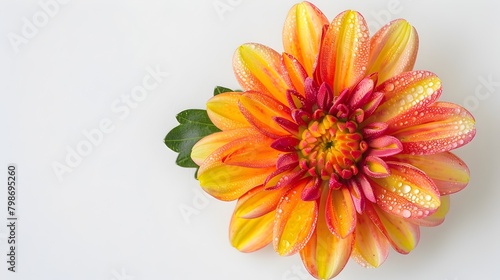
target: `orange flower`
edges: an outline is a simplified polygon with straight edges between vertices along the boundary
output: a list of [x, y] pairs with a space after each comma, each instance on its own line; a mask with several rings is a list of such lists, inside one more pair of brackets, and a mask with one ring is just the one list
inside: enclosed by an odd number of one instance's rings
[[283, 31], [284, 54], [280, 54], [269, 47], [255, 43], [245, 44], [237, 49], [233, 61], [234, 73], [245, 92], [228, 92], [217, 95], [207, 102], [209, 119], [222, 131], [206, 136], [193, 147], [191, 158], [199, 165], [198, 178], [204, 190], [220, 200], [238, 200], [230, 225], [230, 239], [233, 246], [244, 252], [256, 251], [271, 243], [280, 256], [299, 253], [307, 270], [317, 279], [328, 279], [337, 275], [351, 257], [364, 266], [376, 267], [383, 263], [391, 246], [399, 253], [408, 254], [419, 242], [419, 226], [435, 226], [442, 222], [449, 206], [449, 195], [464, 188], [469, 180], [469, 172], [465, 163], [449, 151], [470, 142], [475, 134], [474, 117], [461, 106], [437, 101], [442, 91], [440, 78], [428, 71], [412, 71], [418, 48], [418, 37], [414, 28], [404, 20], [395, 20], [385, 26], [370, 38], [366, 22], [357, 11], [344, 11], [330, 23], [320, 10], [310, 3], [303, 2], [292, 7], [287, 17]]

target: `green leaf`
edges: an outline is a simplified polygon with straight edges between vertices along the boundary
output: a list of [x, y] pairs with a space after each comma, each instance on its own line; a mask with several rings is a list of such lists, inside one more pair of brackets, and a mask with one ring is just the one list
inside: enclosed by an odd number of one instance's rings
[[177, 165], [184, 167], [188, 167], [197, 168], [198, 166], [191, 158], [190, 156], [193, 146], [201, 139], [206, 136], [214, 133], [220, 131], [211, 121], [208, 116], [206, 110], [196, 109], [192, 109], [188, 110], [185, 110], [179, 113], [176, 118], [180, 124], [168, 132], [164, 140], [167, 147], [179, 154], [176, 160]]
[[[220, 131], [211, 121], [207, 114], [206, 110], [196, 109], [189, 109], [181, 112], [175, 117], [180, 124], [169, 131], [164, 140], [166, 146], [175, 152], [179, 153], [179, 154], [176, 160], [176, 164], [182, 167], [198, 168], [198, 166], [190, 157], [193, 146], [201, 139], [206, 136]], [[233, 92], [233, 90], [225, 87], [218, 86], [214, 88], [214, 96], [226, 92]], [[236, 90], [235, 91], [240, 92], [240, 90]]]
[[221, 93], [228, 92], [232, 92], [232, 90], [228, 88], [220, 86], [216, 86], [214, 89], [214, 93], [213, 95], [215, 96]]
[[227, 92], [241, 92], [241, 90], [234, 90], [224, 87], [220, 86], [216, 86], [214, 89], [214, 93], [213, 95], [215, 96], [222, 93]]

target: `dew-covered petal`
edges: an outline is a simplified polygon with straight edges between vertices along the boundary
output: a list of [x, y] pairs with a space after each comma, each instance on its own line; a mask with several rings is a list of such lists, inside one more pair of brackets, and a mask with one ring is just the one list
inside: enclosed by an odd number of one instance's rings
[[389, 176], [382, 178], [372, 178], [372, 187], [379, 207], [385, 211], [401, 218], [421, 218], [429, 215], [436, 211], [440, 204], [440, 196], [439, 191], [432, 180], [424, 173], [420, 170], [408, 164], [396, 162], [387, 162], [391, 172]]
[[252, 193], [248, 195], [248, 198], [243, 202], [239, 203], [235, 211], [235, 215], [242, 218], [248, 219], [252, 219], [266, 214], [270, 212], [275, 210], [279, 202], [284, 195], [288, 192], [289, 188], [281, 188], [270, 190], [266, 189], [263, 185], [251, 190]]
[[323, 26], [328, 24], [328, 20], [324, 14], [315, 6], [308, 2], [301, 2], [301, 3], [294, 5], [289, 12], [286, 18], [283, 30], [283, 43], [285, 52], [289, 53], [298, 59], [305, 69], [308, 75], [312, 75], [313, 68], [319, 49]]
[[379, 82], [382, 83], [388, 79], [404, 72], [412, 70], [417, 56], [418, 46], [419, 42], [416, 30], [406, 20], [398, 19], [387, 24], [374, 34], [370, 42], [370, 51], [368, 73], [373, 73], [378, 72], [379, 76]]
[[472, 140], [476, 134], [474, 117], [466, 110], [462, 107], [455, 104], [444, 102], [437, 102], [431, 106], [418, 111], [417, 117], [411, 121], [412, 126], [393, 132], [392, 135], [400, 140], [403, 145], [403, 153], [411, 154], [424, 155], [433, 154], [451, 150], [463, 146]]
[[332, 233], [336, 234], [339, 238], [345, 238], [353, 232], [355, 228], [356, 224], [356, 211], [349, 189], [346, 187], [342, 187], [337, 190], [331, 190], [328, 196], [326, 207], [326, 220], [328, 227]]
[[272, 168], [252, 168], [237, 166], [226, 165], [221, 163], [208, 165], [201, 170], [198, 171], [198, 177], [201, 187], [208, 193], [218, 199], [226, 201], [235, 200], [243, 194], [254, 187], [260, 185], [265, 179], [274, 169]]
[[261, 93], [253, 92], [247, 92], [240, 97], [239, 106], [242, 113], [249, 122], [263, 133], [271, 137], [276, 138], [283, 136], [289, 135], [289, 132], [273, 120], [273, 117], [280, 117], [292, 121], [290, 114], [290, 110], [288, 107], [277, 101], [273, 98]]
[[355, 241], [352, 256], [354, 260], [364, 267], [378, 267], [385, 261], [389, 253], [390, 244], [387, 239], [383, 234], [371, 220], [368, 216], [363, 214], [364, 215], [358, 215], [355, 236]]
[[337, 16], [332, 22], [324, 35], [321, 46], [320, 53], [318, 60], [317, 70], [322, 81], [331, 85], [335, 96], [338, 96], [342, 91], [355, 85], [365, 75], [369, 52], [369, 35], [367, 25], [363, 17], [357, 11], [345, 11]]
[[301, 199], [301, 194], [305, 184], [305, 182], [293, 188], [282, 198], [277, 207], [274, 227], [273, 232], [273, 240], [274, 250], [283, 256], [291, 255], [296, 253], [302, 249], [306, 244], [314, 231], [318, 214], [317, 203], [314, 201], [305, 201]]
[[396, 138], [392, 136], [384, 135], [369, 141], [368, 144], [370, 148], [369, 155], [381, 157], [386, 157], [392, 155], [397, 154], [403, 150], [403, 147], [400, 141]]
[[207, 157], [218, 149], [227, 144], [236, 140], [254, 135], [258, 135], [259, 131], [251, 127], [243, 128], [224, 131], [211, 134], [203, 138], [194, 145], [192, 149], [191, 156], [192, 160], [200, 167]]
[[233, 246], [240, 251], [245, 252], [252, 252], [260, 249], [271, 243], [272, 239], [272, 235], [275, 213], [274, 211], [270, 211], [264, 215], [251, 219], [242, 218], [237, 213], [241, 206], [254, 196], [256, 194], [262, 191], [258, 188], [254, 188], [248, 192], [239, 199], [232, 217], [229, 228], [229, 238], [232, 245]]
[[235, 145], [234, 141], [221, 147], [212, 153], [210, 155], [200, 166], [198, 173], [198, 179], [202, 188], [211, 195], [221, 200], [235, 200], [251, 189], [262, 184], [268, 175], [271, 174], [275, 167], [261, 168], [254, 168], [232, 165], [230, 165], [223, 163], [223, 159], [234, 150]]
[[301, 259], [310, 274], [319, 279], [331, 279], [340, 273], [348, 261], [351, 254], [354, 241], [354, 234], [350, 234], [345, 238], [340, 238], [331, 232], [327, 226], [324, 214], [326, 210], [327, 198], [329, 190], [327, 187], [323, 186], [323, 191], [320, 203], [318, 220], [315, 231], [304, 248], [300, 252]]
[[466, 187], [469, 181], [469, 170], [465, 162], [455, 155], [450, 152], [444, 152], [442, 153], [434, 154], [422, 156], [401, 154], [392, 157], [399, 161], [410, 164], [423, 171], [426, 175], [432, 179], [439, 190], [440, 194], [443, 195], [451, 194], [459, 191]]
[[231, 150], [227, 151], [225, 156], [221, 159], [224, 164], [256, 168], [272, 167], [276, 165], [276, 162], [281, 152], [271, 147], [274, 140], [273, 139], [261, 134], [255, 134], [257, 135], [248, 136], [232, 142]]
[[308, 76], [306, 71], [297, 59], [288, 53], [283, 53], [283, 61], [289, 76], [291, 82], [295, 88], [297, 92], [299, 92], [303, 96], [305, 96], [305, 81]]
[[249, 91], [256, 91], [268, 94], [286, 105], [286, 90], [293, 87], [288, 79], [287, 73], [283, 64], [281, 55], [272, 49], [263, 45], [254, 43], [241, 45], [236, 51], [233, 58], [233, 68], [238, 81], [244, 90]]
[[364, 163], [363, 168], [364, 173], [367, 175], [374, 178], [380, 178], [389, 176], [390, 172], [390, 170], [386, 163], [383, 160], [378, 157], [374, 156], [367, 156]]
[[377, 83], [378, 75], [377, 73], [374, 73], [364, 78], [354, 87], [347, 103], [348, 106], [353, 110], [360, 108], [366, 104], [371, 98], [375, 84]]
[[365, 209], [365, 212], [372, 221], [387, 238], [393, 248], [398, 252], [402, 254], [407, 254], [417, 246], [420, 235], [420, 230], [418, 226], [404, 219], [392, 215], [382, 210], [376, 205], [368, 202]]
[[206, 105], [207, 109], [207, 113], [212, 122], [217, 127], [222, 130], [227, 130], [246, 127], [249, 127], [250, 125], [240, 111], [238, 104], [239, 99], [242, 94], [241, 92], [225, 92], [217, 95], [208, 100]]
[[389, 126], [388, 130], [394, 129], [400, 123], [405, 121], [404, 114], [412, 113], [417, 110], [428, 106], [438, 99], [441, 93], [441, 82], [435, 74], [427, 71], [413, 71], [411, 72], [405, 72], [388, 80], [376, 87], [375, 91], [379, 91], [384, 93], [384, 98], [370, 118], [367, 119], [366, 123], [379, 122], [385, 122]]
[[417, 225], [430, 227], [437, 226], [443, 223], [445, 219], [446, 214], [448, 213], [450, 206], [450, 197], [447, 195], [443, 196], [441, 196], [441, 204], [437, 211], [430, 215], [426, 217], [419, 219], [413, 219], [410, 221]]

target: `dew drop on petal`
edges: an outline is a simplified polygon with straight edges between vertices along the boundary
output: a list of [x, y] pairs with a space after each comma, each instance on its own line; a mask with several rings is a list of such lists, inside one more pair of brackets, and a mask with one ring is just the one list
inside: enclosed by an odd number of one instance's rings
[[385, 90], [389, 92], [394, 90], [395, 87], [393, 83], [390, 83], [385, 86]]
[[411, 191], [411, 187], [408, 185], [404, 185], [402, 190], [405, 194], [410, 192]]
[[402, 212], [402, 216], [405, 218], [409, 218], [411, 216], [411, 212], [407, 209], [404, 209]]

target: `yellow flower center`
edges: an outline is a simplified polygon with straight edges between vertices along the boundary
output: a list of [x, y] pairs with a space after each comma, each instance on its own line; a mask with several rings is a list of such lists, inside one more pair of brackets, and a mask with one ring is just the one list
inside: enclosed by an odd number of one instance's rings
[[358, 168], [357, 163], [361, 161], [363, 153], [367, 150], [368, 146], [361, 134], [357, 130], [358, 126], [356, 122], [352, 121], [342, 121], [331, 115], [327, 115], [319, 120], [312, 120], [307, 127], [303, 126], [300, 131], [300, 141], [298, 146], [300, 159], [299, 162], [302, 169], [307, 170], [311, 176], [319, 176], [324, 180], [328, 180], [334, 173], [338, 176], [337, 178], [349, 179], [358, 173]]

